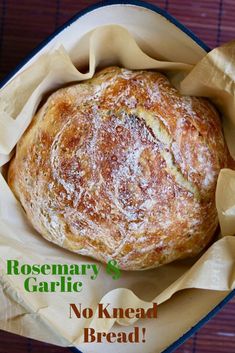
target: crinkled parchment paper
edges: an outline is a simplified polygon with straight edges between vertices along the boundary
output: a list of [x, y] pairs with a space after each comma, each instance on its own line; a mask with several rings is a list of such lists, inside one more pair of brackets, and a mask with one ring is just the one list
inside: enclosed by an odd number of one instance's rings
[[[168, 306], [170, 311], [172, 295], [180, 290], [194, 288], [203, 289], [201, 297], [210, 290], [223, 295], [235, 287], [235, 237], [231, 237], [235, 232], [235, 171], [224, 169], [219, 176], [216, 197], [218, 212], [223, 236], [218, 240], [198, 259], [177, 262], [152, 270], [136, 272], [122, 272], [121, 278], [115, 282], [106, 272], [105, 266], [100, 264], [101, 270], [96, 280], [83, 276], [83, 290], [79, 293], [28, 293], [23, 288], [24, 276], [7, 276], [5, 272], [7, 259], [17, 259], [22, 263], [34, 264], [55, 263], [97, 263], [94, 260], [68, 252], [44, 240], [29, 224], [21, 207], [14, 197], [3, 176], [0, 173], [0, 304], [0, 329], [12, 332], [61, 345], [80, 345], [82, 341], [83, 328], [89, 326], [104, 331], [108, 330], [113, 326], [115, 319], [69, 319], [69, 303], [82, 303], [84, 307], [91, 307], [95, 310], [98, 302], [109, 303], [114, 307], [136, 307], [150, 308], [152, 302], [163, 303], [160, 307], [160, 313]], [[159, 61], [149, 57], [141, 50], [126, 29], [115, 25], [111, 25], [98, 28], [85, 36], [77, 45], [73, 53], [73, 58], [82, 52], [89, 69], [85, 74], [78, 71], [63, 47], [58, 48], [40, 56], [33, 64], [15, 78], [0, 91], [0, 167], [10, 160], [15, 145], [29, 124], [44, 94], [71, 82], [78, 82], [92, 77], [97, 66], [104, 66], [115, 64], [131, 69], [160, 69], [167, 72], [184, 94], [189, 94], [210, 97], [223, 113], [225, 135], [231, 154], [235, 156], [235, 41], [209, 52], [194, 68], [191, 64]], [[120, 319], [118, 323], [125, 326], [133, 324], [134, 320]], [[175, 300], [180, 300], [185, 294], [184, 290], [174, 296]], [[193, 298], [193, 290], [187, 290], [188, 298]], [[50, 281], [56, 280], [56, 276], [50, 276]], [[38, 281], [44, 278], [37, 276]]]

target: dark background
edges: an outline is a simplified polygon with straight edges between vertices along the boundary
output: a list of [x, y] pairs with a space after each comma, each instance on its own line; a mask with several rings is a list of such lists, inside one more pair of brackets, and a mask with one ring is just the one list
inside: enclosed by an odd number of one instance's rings
[[[45, 38], [79, 11], [90, 5], [96, 1], [84, 0], [0, 0], [0, 80], [11, 70], [37, 45]], [[197, 35], [208, 45], [213, 48], [235, 38], [235, 0], [156, 0], [149, 2], [167, 10]], [[235, 298], [221, 310], [222, 311], [176, 351], [178, 353], [235, 353]], [[52, 346], [4, 332], [0, 330], [0, 353], [70, 353], [69, 349]]]

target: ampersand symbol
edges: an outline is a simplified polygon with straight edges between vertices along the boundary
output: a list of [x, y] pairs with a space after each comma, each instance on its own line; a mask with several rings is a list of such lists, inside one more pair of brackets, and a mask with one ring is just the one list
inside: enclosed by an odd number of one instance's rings
[[106, 272], [111, 275], [113, 276], [111, 277], [115, 280], [119, 279], [121, 275], [121, 272], [118, 266], [118, 264], [116, 260], [111, 260], [107, 263]]

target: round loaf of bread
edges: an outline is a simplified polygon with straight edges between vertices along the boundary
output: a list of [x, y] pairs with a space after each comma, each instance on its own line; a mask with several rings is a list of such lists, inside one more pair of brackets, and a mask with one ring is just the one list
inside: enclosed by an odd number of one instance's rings
[[128, 270], [136, 270], [152, 268], [179, 259], [196, 255], [210, 242], [218, 224], [215, 202], [215, 191], [217, 179], [220, 169], [227, 166], [230, 158], [224, 139], [219, 116], [213, 106], [205, 99], [180, 95], [171, 85], [166, 77], [160, 73], [147, 71], [132, 71], [115, 67], [110, 67], [101, 71], [88, 81], [63, 88], [52, 94], [42, 108], [38, 111], [31, 124], [18, 143], [15, 156], [9, 167], [9, 185], [20, 202], [34, 228], [46, 239], [76, 253], [90, 256], [103, 262], [116, 259], [121, 269]]

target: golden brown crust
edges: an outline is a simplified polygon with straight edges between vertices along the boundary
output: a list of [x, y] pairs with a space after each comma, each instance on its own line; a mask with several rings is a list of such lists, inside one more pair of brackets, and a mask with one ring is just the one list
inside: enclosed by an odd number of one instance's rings
[[218, 114], [208, 101], [201, 98], [181, 96], [170, 84], [166, 77], [156, 72], [134, 71], [112, 67], [101, 71], [92, 79], [86, 82], [62, 89], [53, 94], [37, 114], [18, 144], [15, 158], [11, 163], [9, 171], [9, 184], [24, 208], [29, 219], [37, 230], [47, 239], [59, 245], [78, 253], [91, 256], [104, 262], [115, 257], [122, 269], [130, 270], [150, 268], [178, 259], [194, 255], [200, 252], [212, 238], [218, 223], [215, 205], [215, 190], [217, 177], [220, 169], [227, 166], [229, 157], [223, 136]]

